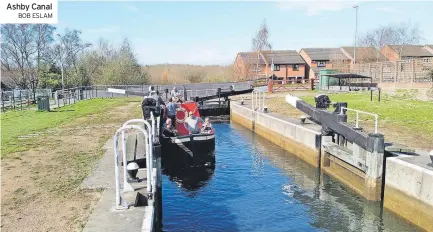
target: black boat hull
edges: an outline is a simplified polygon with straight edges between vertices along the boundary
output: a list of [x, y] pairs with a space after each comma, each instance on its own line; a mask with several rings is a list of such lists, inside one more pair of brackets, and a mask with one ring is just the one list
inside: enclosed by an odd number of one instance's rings
[[164, 137], [161, 139], [162, 147], [162, 164], [164, 168], [194, 167], [207, 166], [211, 166], [215, 165], [215, 134], [201, 134], [199, 135], [191, 135], [175, 137]]

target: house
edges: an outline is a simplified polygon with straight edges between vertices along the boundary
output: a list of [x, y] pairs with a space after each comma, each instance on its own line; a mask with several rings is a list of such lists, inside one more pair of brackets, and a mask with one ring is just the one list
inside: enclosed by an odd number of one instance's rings
[[241, 80], [256, 79], [262, 77], [266, 77], [265, 71], [267, 64], [264, 57], [262, 53], [256, 52], [239, 52], [236, 57], [233, 67], [234, 77], [235, 80]]
[[[374, 47], [357, 47], [356, 50], [356, 63], [362, 63], [381, 62], [386, 61], [388, 60], [386, 56], [385, 56], [378, 50]], [[354, 47], [341, 47], [340, 49], [343, 54], [344, 54], [353, 62], [355, 58], [354, 52]]]
[[425, 45], [425, 49], [431, 52], [432, 54], [433, 52], [433, 45]]
[[[345, 54], [341, 52], [340, 48], [302, 48], [299, 53], [300, 55], [305, 61], [307, 65], [306, 68], [307, 78], [311, 79], [313, 78], [317, 78], [318, 75], [321, 69], [333, 69], [333, 63], [339, 62], [343, 62], [343, 63], [348, 65], [351, 61]], [[338, 67], [339, 63], [334, 65]]]
[[[306, 78], [306, 63], [298, 53], [294, 50], [279, 50], [277, 51], [246, 52], [238, 52], [234, 65], [235, 78], [239, 80], [239, 76], [248, 78], [244, 79], [250, 79], [264, 77], [270, 77], [273, 75], [280, 80], [285, 80], [295, 82], [303, 82]], [[274, 69], [272, 73], [271, 67], [274, 63]]]
[[432, 45], [387, 45], [381, 49], [381, 53], [385, 56], [391, 61], [404, 60], [412, 59], [427, 58], [433, 58], [433, 49]]
[[[268, 64], [266, 68], [266, 72], [267, 76], [274, 75], [280, 80], [295, 82], [303, 82], [306, 78], [306, 63], [300, 55], [294, 50], [281, 50], [277, 51], [268, 51], [262, 52]], [[271, 66], [272, 62], [274, 65], [274, 70], [272, 73]]]

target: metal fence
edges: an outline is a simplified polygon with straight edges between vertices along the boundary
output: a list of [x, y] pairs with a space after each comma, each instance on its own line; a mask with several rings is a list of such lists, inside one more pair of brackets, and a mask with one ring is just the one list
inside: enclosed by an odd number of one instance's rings
[[53, 97], [52, 96], [52, 90], [50, 89], [37, 89], [35, 90], [35, 94], [33, 94], [33, 91], [28, 89], [24, 90], [18, 89], [13, 89], [15, 90], [7, 91], [1, 91], [1, 109], [2, 111], [7, 110], [20, 110], [30, 108], [32, 104], [32, 102], [36, 102], [35, 101], [34, 97], [47, 96]]
[[[106, 98], [129, 97], [129, 95], [119, 94], [120, 93], [107, 92], [108, 88], [113, 88], [122, 89], [139, 92], [148, 92], [149, 86], [151, 85], [96, 85], [92, 86], [85, 86], [53, 91], [50, 89], [36, 90], [36, 98], [39, 96], [50, 96], [50, 109], [54, 109], [73, 104], [80, 101], [95, 98]], [[183, 96], [184, 89], [186, 90], [188, 99], [191, 97], [212, 95], [215, 94], [218, 88], [225, 90], [230, 88], [230, 86], [234, 86], [236, 90], [242, 90], [250, 88], [252, 83], [248, 82], [228, 82], [224, 83], [204, 83], [188, 84], [166, 85], [154, 85], [164, 98], [166, 89], [169, 91], [176, 86]], [[35, 102], [33, 98], [33, 92], [30, 90], [22, 90], [18, 92], [10, 91], [2, 91], [1, 111], [14, 110], [35, 109], [31, 102]]]

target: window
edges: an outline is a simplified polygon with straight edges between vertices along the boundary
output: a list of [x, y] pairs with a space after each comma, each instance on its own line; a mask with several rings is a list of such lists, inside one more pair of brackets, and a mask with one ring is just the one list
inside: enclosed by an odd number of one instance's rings
[[294, 64], [293, 66], [292, 64], [292, 70], [295, 71], [299, 71], [299, 65], [298, 64]]
[[317, 63], [317, 67], [326, 67], [326, 61], [318, 61]]
[[280, 71], [280, 65], [274, 65], [274, 71]]

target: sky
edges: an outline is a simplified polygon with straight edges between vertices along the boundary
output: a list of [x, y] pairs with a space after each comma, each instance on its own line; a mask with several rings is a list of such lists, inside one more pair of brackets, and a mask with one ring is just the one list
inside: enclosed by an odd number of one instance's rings
[[101, 37], [115, 44], [119, 44], [126, 38], [130, 39], [140, 64], [145, 65], [168, 63], [206, 65], [225, 65], [232, 64], [238, 52], [251, 50], [251, 41], [265, 18], [269, 31], [269, 40], [274, 50], [300, 50], [300, 48], [353, 46], [355, 33], [355, 5], [359, 5], [358, 18], [358, 36], [382, 25], [406, 23], [410, 22], [419, 26], [423, 38], [420, 44], [433, 44], [433, 2], [397, 1], [359, 1], [355, 2], [345, 1], [315, 1], [259, 2], [151, 2], [130, 1], [104, 2], [69, 2], [59, 1], [59, 21], [56, 26], [61, 33], [65, 28], [81, 30], [84, 41], [96, 44]]

